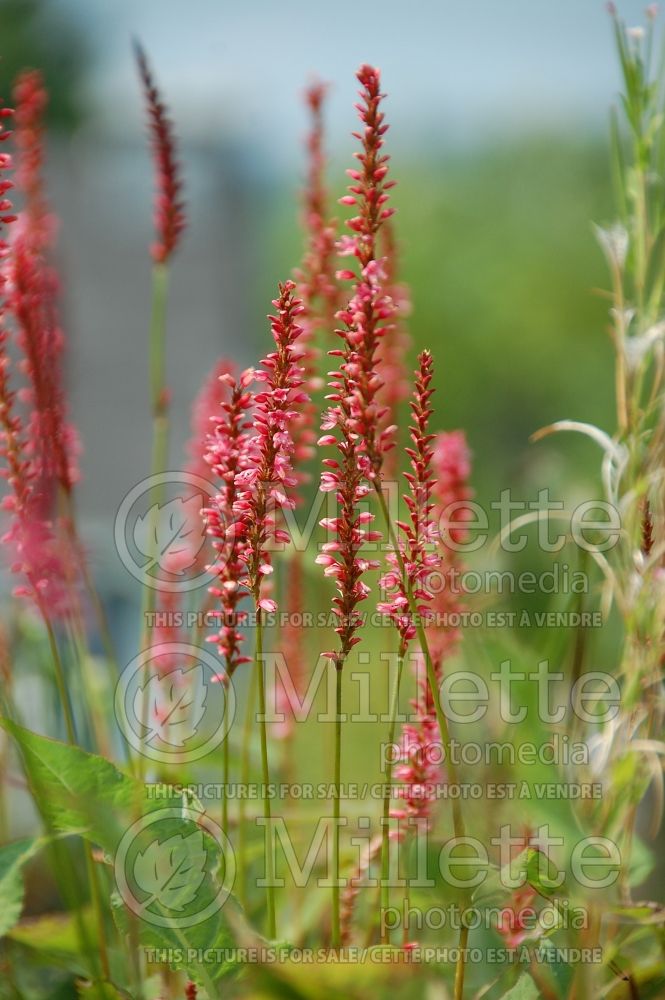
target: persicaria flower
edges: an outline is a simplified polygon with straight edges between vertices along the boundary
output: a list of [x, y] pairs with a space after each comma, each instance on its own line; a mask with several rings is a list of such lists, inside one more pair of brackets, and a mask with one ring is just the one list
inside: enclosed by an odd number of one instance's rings
[[387, 601], [379, 605], [379, 610], [391, 616], [400, 634], [400, 655], [404, 655], [409, 642], [417, 634], [412, 614], [412, 601], [420, 614], [425, 613], [432, 596], [428, 588], [430, 574], [439, 566], [440, 558], [434, 548], [436, 527], [431, 515], [434, 506], [431, 499], [433, 485], [432, 462], [433, 454], [431, 444], [435, 437], [427, 431], [432, 411], [431, 405], [433, 365], [431, 353], [424, 350], [420, 356], [413, 401], [411, 405], [413, 421], [410, 431], [413, 447], [407, 449], [412, 471], [404, 474], [410, 491], [403, 497], [409, 512], [409, 521], [398, 521], [397, 526], [401, 536], [398, 541], [399, 551], [390, 551], [387, 558], [391, 569], [381, 578], [380, 585], [393, 595]]
[[396, 794], [400, 804], [393, 807], [390, 813], [393, 818], [404, 820], [423, 820], [430, 824], [434, 806], [438, 800], [438, 788], [445, 776], [441, 760], [441, 743], [438, 724], [434, 713], [423, 712], [416, 725], [407, 724], [403, 727], [400, 743], [399, 760], [394, 769], [394, 779], [401, 784]]
[[[305, 385], [310, 397], [324, 385], [318, 373], [319, 351], [315, 343], [318, 330], [333, 332], [334, 318], [338, 305], [339, 289], [334, 276], [336, 225], [327, 219], [327, 195], [324, 178], [325, 160], [323, 149], [323, 105], [327, 86], [319, 82], [311, 85], [306, 92], [306, 102], [311, 115], [311, 127], [307, 138], [308, 172], [304, 195], [303, 223], [306, 239], [305, 251], [301, 265], [294, 274], [303, 307], [299, 320], [302, 330], [297, 347], [300, 363], [304, 369]], [[304, 481], [307, 477], [299, 470], [299, 465], [312, 457], [316, 435], [314, 427], [318, 408], [312, 399], [309, 404], [302, 407], [293, 424], [294, 464], [297, 476]]]
[[302, 311], [302, 302], [294, 296], [295, 282], [287, 281], [279, 286], [279, 297], [273, 301], [277, 313], [269, 317], [276, 350], [263, 359], [261, 368], [254, 372], [254, 379], [264, 385], [264, 389], [253, 396], [253, 425], [255, 432], [246, 443], [247, 462], [244, 468], [235, 475], [236, 498], [232, 508], [236, 521], [227, 530], [238, 533], [243, 540], [238, 555], [246, 567], [241, 583], [254, 598], [257, 607], [268, 612], [276, 610], [276, 601], [261, 596], [261, 581], [272, 573], [271, 551], [277, 543], [289, 543], [289, 533], [277, 523], [277, 510], [296, 506], [290, 491], [297, 483], [292, 466], [293, 441], [292, 428], [299, 407], [307, 404], [309, 397], [303, 388], [304, 379], [303, 370], [298, 361], [297, 342], [302, 330], [296, 319]]
[[[387, 275], [385, 259], [378, 254], [377, 237], [381, 227], [395, 211], [386, 205], [393, 181], [387, 179], [389, 157], [381, 152], [387, 127], [380, 106], [384, 95], [380, 91], [380, 71], [364, 65], [356, 75], [362, 86], [360, 103], [356, 105], [363, 128], [362, 132], [354, 134], [363, 147], [355, 154], [360, 168], [347, 171], [352, 181], [348, 194], [341, 199], [341, 204], [354, 206], [358, 213], [346, 223], [353, 233], [338, 241], [340, 256], [356, 258], [359, 274], [349, 267], [338, 271], [338, 279], [353, 282], [353, 291], [348, 305], [337, 314], [345, 328], [336, 331], [343, 341], [343, 348], [330, 353], [341, 358], [340, 367], [344, 373], [350, 404], [344, 419], [350, 419], [353, 429], [360, 437], [370, 462], [370, 475], [373, 480], [380, 474], [384, 452], [389, 450], [394, 427], [384, 425], [389, 409], [378, 400], [382, 382], [378, 368], [378, 351], [381, 340], [392, 327], [396, 306], [386, 289]], [[341, 419], [339, 406], [330, 411]]]
[[250, 659], [241, 654], [242, 633], [238, 630], [245, 617], [238, 607], [246, 593], [241, 586], [244, 568], [240, 555], [242, 536], [232, 528], [235, 521], [234, 506], [237, 498], [236, 477], [248, 458], [247, 447], [247, 433], [251, 425], [248, 416], [252, 401], [248, 387], [254, 376], [253, 370], [247, 370], [238, 379], [229, 372], [224, 373], [218, 378], [224, 397], [220, 402], [221, 414], [206, 437], [207, 447], [205, 460], [220, 483], [220, 489], [204, 512], [206, 529], [216, 553], [215, 563], [210, 568], [215, 570], [216, 580], [209, 592], [220, 602], [218, 633], [209, 640], [217, 643], [218, 652], [225, 659], [226, 679], [230, 677], [238, 666]]
[[226, 376], [234, 376], [234, 364], [226, 358], [222, 357], [217, 362], [204, 380], [198, 393], [193, 402], [191, 412], [191, 435], [187, 445], [188, 461], [185, 472], [206, 479], [210, 473], [209, 453], [213, 426], [219, 423], [219, 411], [222, 398], [228, 390], [229, 385], [235, 384], [235, 378], [227, 379]]
[[34, 250], [45, 249], [52, 244], [57, 220], [50, 212], [43, 181], [44, 151], [44, 119], [48, 104], [48, 96], [41, 73], [35, 70], [29, 70], [19, 74], [13, 89], [15, 108], [15, 143], [18, 153], [16, 167], [17, 185], [23, 195], [25, 207], [20, 219], [20, 228], [28, 228], [30, 241]]
[[158, 263], [166, 263], [176, 249], [186, 225], [186, 219], [181, 194], [182, 185], [176, 154], [176, 144], [172, 125], [166, 108], [154, 83], [151, 71], [145, 54], [140, 46], [136, 43], [135, 51], [139, 74], [143, 85], [147, 107], [156, 175], [156, 189], [154, 219], [156, 238], [151, 250], [154, 261]]
[[358, 448], [358, 438], [347, 423], [341, 424], [342, 434], [340, 441], [332, 435], [324, 435], [318, 443], [324, 445], [336, 445], [342, 460], [326, 459], [322, 462], [328, 469], [322, 474], [320, 489], [324, 492], [336, 492], [337, 517], [323, 519], [320, 523], [333, 538], [324, 544], [315, 561], [324, 567], [324, 574], [334, 579], [338, 594], [333, 600], [333, 611], [338, 621], [335, 630], [340, 640], [339, 649], [323, 654], [335, 662], [337, 669], [341, 669], [349, 652], [361, 639], [355, 634], [363, 622], [357, 605], [368, 597], [369, 588], [362, 578], [368, 570], [379, 568], [379, 562], [361, 555], [366, 543], [380, 540], [382, 534], [367, 527], [375, 518], [370, 511], [360, 509], [362, 502], [371, 491], [368, 481], [370, 471], [367, 455]]
[[[10, 154], [0, 153], [0, 454], [5, 460], [5, 466], [0, 472], [10, 485], [11, 492], [3, 497], [1, 507], [11, 514], [11, 525], [1, 540], [11, 550], [11, 572], [23, 574], [27, 583], [15, 589], [15, 595], [33, 598], [41, 608], [47, 603], [50, 611], [56, 613], [64, 609], [67, 593], [62, 550], [49, 522], [43, 517], [43, 505], [39, 490], [39, 470], [35, 466], [34, 456], [30, 454], [19, 416], [15, 411], [15, 395], [9, 384], [9, 358], [7, 348], [8, 333], [4, 325], [7, 301], [10, 247], [4, 235], [3, 227], [16, 221], [8, 194], [13, 185], [7, 174], [13, 168]], [[4, 120], [12, 114], [10, 110], [0, 106], [0, 144], [11, 134], [4, 129]]]
[[296, 276], [299, 292], [304, 306], [301, 322], [303, 326], [303, 339], [309, 341], [319, 325], [332, 331], [339, 298], [339, 287], [335, 279], [334, 264], [336, 237], [336, 225], [327, 215], [327, 192], [324, 178], [326, 161], [323, 150], [323, 107], [328, 86], [317, 81], [309, 87], [306, 93], [306, 102], [311, 114], [311, 127], [307, 138], [308, 162], [307, 181], [304, 194], [304, 225], [307, 241], [303, 262]]
[[471, 519], [472, 513], [469, 503], [473, 494], [468, 484], [471, 468], [471, 456], [464, 432], [460, 430], [448, 432], [441, 432], [435, 436], [434, 441], [432, 461], [434, 477], [432, 494], [436, 509], [441, 535], [441, 544], [445, 547], [462, 544], [467, 534], [467, 522]]
[[23, 355], [22, 369], [28, 378], [29, 388], [24, 394], [30, 408], [26, 446], [34, 458], [35, 472], [41, 480], [39, 488], [47, 511], [54, 501], [54, 490], [57, 485], [68, 495], [79, 478], [78, 459], [80, 448], [77, 432], [68, 420], [63, 381], [62, 366], [65, 338], [59, 322], [57, 306], [58, 278], [47, 258], [55, 230], [54, 219], [49, 210], [43, 183], [42, 170], [44, 159], [43, 117], [47, 106], [47, 96], [40, 73], [32, 71], [20, 75], [14, 89], [16, 109], [17, 186], [23, 196], [24, 206], [19, 215], [12, 244], [8, 276], [9, 304], [15, 320], [17, 340]]

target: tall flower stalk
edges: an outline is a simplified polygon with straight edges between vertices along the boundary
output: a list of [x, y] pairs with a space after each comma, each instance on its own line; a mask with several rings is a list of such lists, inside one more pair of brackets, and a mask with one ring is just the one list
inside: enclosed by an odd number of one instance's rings
[[336, 315], [344, 326], [337, 331], [343, 346], [328, 353], [339, 360], [339, 369], [331, 373], [329, 400], [331, 404], [321, 426], [327, 432], [318, 443], [336, 446], [341, 459], [325, 459], [320, 489], [336, 494], [338, 516], [320, 522], [336, 538], [326, 543], [317, 561], [325, 566], [325, 574], [334, 578], [339, 592], [332, 605], [338, 620], [339, 649], [327, 653], [336, 671], [336, 724], [335, 728], [332, 875], [332, 947], [340, 947], [339, 838], [340, 805], [342, 672], [348, 653], [361, 639], [356, 633], [362, 621], [357, 606], [370, 592], [362, 577], [369, 569], [378, 568], [378, 563], [360, 555], [365, 543], [378, 541], [381, 534], [363, 527], [373, 520], [371, 512], [360, 509], [374, 482], [379, 481], [383, 455], [390, 446], [391, 428], [380, 427], [387, 409], [378, 406], [376, 398], [381, 382], [376, 369], [378, 345], [392, 314], [392, 303], [381, 287], [385, 273], [377, 255], [377, 235], [383, 222], [391, 216], [393, 210], [385, 205], [391, 183], [387, 178], [387, 157], [381, 153], [386, 126], [383, 122], [379, 71], [364, 64], [356, 75], [361, 86], [358, 113], [364, 131], [354, 134], [362, 144], [356, 155], [361, 167], [347, 171], [353, 182], [340, 203], [357, 208], [357, 214], [346, 223], [353, 235], [341, 237], [337, 248], [341, 255], [357, 259], [359, 273], [348, 267], [338, 272], [338, 279], [353, 283], [347, 305]]
[[[181, 183], [176, 155], [176, 145], [171, 122], [166, 108], [154, 83], [146, 55], [139, 45], [135, 43], [135, 54], [139, 75], [144, 92], [154, 165], [156, 190], [154, 212], [155, 238], [151, 247], [152, 267], [152, 298], [149, 337], [149, 394], [152, 419], [152, 453], [150, 471], [153, 477], [165, 471], [168, 460], [169, 432], [169, 392], [166, 382], [166, 318], [170, 260], [178, 246], [186, 223], [183, 204], [181, 200]], [[145, 586], [143, 592], [141, 631], [143, 644], [147, 646], [147, 622], [155, 604], [155, 595], [152, 586]], [[163, 489], [154, 489], [153, 494], [154, 502], [151, 509], [156, 511], [163, 496]], [[139, 772], [143, 773], [144, 764], [142, 755], [139, 761]], [[147, 698], [143, 711], [147, 712]], [[154, 537], [154, 529], [149, 536]]]
[[307, 404], [309, 397], [303, 388], [304, 374], [298, 362], [297, 341], [303, 329], [296, 320], [302, 311], [302, 303], [295, 295], [295, 282], [287, 281], [279, 285], [279, 297], [273, 301], [276, 312], [269, 317], [272, 335], [276, 349], [265, 357], [253, 377], [265, 387], [253, 396], [253, 422], [255, 433], [247, 442], [247, 465], [234, 476], [235, 499], [232, 512], [237, 520], [228, 528], [228, 534], [237, 534], [241, 540], [237, 555], [245, 568], [239, 583], [252, 598], [255, 616], [255, 671], [258, 681], [260, 738], [264, 793], [263, 805], [266, 830], [267, 932], [272, 939], [276, 936], [276, 921], [270, 799], [269, 793], [270, 775], [267, 737], [265, 683], [263, 655], [263, 614], [276, 611], [276, 602], [265, 594], [265, 581], [273, 571], [271, 553], [276, 546], [291, 541], [288, 532], [278, 524], [279, 510], [295, 506], [291, 491], [297, 483], [292, 466], [293, 439], [291, 429], [298, 408]]
[[[433, 453], [431, 444], [434, 437], [428, 430], [432, 411], [431, 405], [433, 365], [431, 353], [425, 350], [420, 354], [413, 401], [411, 405], [413, 421], [410, 431], [413, 446], [407, 449], [412, 471], [404, 473], [409, 489], [404, 498], [410, 520], [396, 524], [402, 533], [399, 541], [401, 560], [404, 572], [400, 571], [397, 550], [388, 553], [389, 570], [379, 583], [390, 595], [387, 601], [378, 605], [378, 610], [390, 615], [399, 635], [397, 666], [390, 708], [388, 747], [393, 746], [404, 658], [410, 643], [417, 633], [410, 606], [415, 602], [418, 615], [424, 615], [433, 596], [428, 589], [430, 576], [439, 567], [440, 559], [434, 549], [437, 528], [431, 516], [434, 504], [430, 501], [433, 483], [432, 462]], [[383, 912], [387, 913], [390, 903], [390, 829], [390, 791], [392, 779], [392, 756], [390, 754], [386, 772], [387, 791], [383, 803], [381, 904]], [[388, 943], [388, 934], [385, 921], [381, 919], [382, 941]]]
[[[204, 511], [207, 532], [211, 536], [216, 558], [212, 568], [215, 572], [215, 581], [209, 591], [219, 604], [217, 612], [219, 621], [218, 632], [208, 640], [216, 643], [219, 655], [223, 658], [225, 673], [220, 679], [227, 688], [238, 666], [251, 661], [251, 657], [242, 654], [241, 645], [244, 638], [238, 627], [245, 622], [246, 614], [238, 608], [246, 594], [240, 584], [243, 573], [243, 565], [238, 554], [242, 535], [228, 528], [234, 523], [234, 505], [237, 499], [236, 476], [243, 467], [246, 454], [245, 447], [251, 423], [247, 418], [251, 403], [251, 394], [246, 390], [253, 378], [253, 371], [247, 370], [237, 379], [228, 372], [219, 377], [226, 393], [220, 404], [221, 411], [206, 437], [207, 446], [205, 456], [206, 462], [221, 484], [209, 507]], [[224, 742], [223, 753], [224, 794], [222, 804], [222, 829], [228, 833], [229, 735], [227, 731]], [[239, 859], [239, 878], [242, 893], [245, 889], [246, 860], [244, 815], [240, 824]], [[228, 698], [225, 697], [225, 713], [228, 707]], [[248, 754], [248, 746], [242, 749]]]

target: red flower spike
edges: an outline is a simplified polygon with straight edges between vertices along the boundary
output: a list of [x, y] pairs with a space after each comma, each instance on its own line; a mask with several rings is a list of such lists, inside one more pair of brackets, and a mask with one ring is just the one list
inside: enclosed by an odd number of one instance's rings
[[246, 595], [240, 584], [245, 569], [240, 557], [240, 548], [243, 542], [242, 535], [230, 530], [235, 518], [233, 509], [237, 496], [235, 477], [244, 466], [247, 455], [247, 433], [252, 425], [248, 418], [251, 402], [245, 373], [238, 380], [228, 372], [219, 377], [218, 394], [222, 395], [221, 412], [207, 438], [206, 462], [221, 484], [220, 490], [213, 499], [210, 507], [204, 510], [207, 531], [217, 555], [215, 566], [216, 580], [209, 592], [219, 601], [219, 630], [211, 640], [216, 642], [219, 654], [225, 659], [227, 679], [233, 674], [238, 666], [250, 659], [241, 654], [242, 633], [238, 629], [243, 620], [243, 613], [239, 611], [239, 605]]
[[275, 610], [275, 601], [261, 598], [261, 582], [271, 570], [271, 551], [277, 543], [289, 542], [289, 534], [277, 525], [277, 514], [281, 508], [295, 506], [292, 491], [297, 482], [292, 466], [294, 445], [292, 436], [294, 420], [302, 406], [307, 404], [309, 397], [303, 389], [304, 377], [303, 369], [298, 362], [297, 342], [303, 328], [295, 321], [303, 309], [301, 300], [295, 297], [295, 282], [287, 281], [279, 286], [279, 296], [273, 303], [277, 313], [269, 317], [276, 350], [263, 359], [261, 368], [254, 372], [254, 379], [263, 384], [263, 389], [253, 396], [253, 425], [255, 433], [246, 443], [246, 465], [235, 475], [234, 484], [237, 495], [232, 509], [236, 522], [234, 529], [242, 538], [238, 556], [245, 566], [245, 572], [240, 582], [253, 597], [256, 605], [264, 610]]
[[180, 196], [182, 187], [179, 167], [176, 157], [176, 143], [172, 125], [166, 108], [155, 85], [146, 56], [139, 44], [135, 43], [135, 55], [146, 101], [155, 171], [156, 187], [154, 221], [156, 232], [156, 241], [152, 244], [151, 252], [155, 263], [166, 263], [177, 248], [186, 225], [184, 206]]
[[[391, 571], [383, 575], [380, 585], [393, 595], [378, 607], [379, 611], [390, 615], [400, 634], [400, 654], [404, 655], [409, 642], [417, 634], [411, 611], [411, 597], [415, 598], [419, 613], [423, 613], [432, 596], [429, 591], [429, 581], [432, 573], [439, 568], [440, 558], [434, 549], [436, 527], [431, 515], [433, 508], [431, 497], [433, 482], [432, 464], [433, 452], [431, 447], [433, 436], [429, 432], [429, 422], [432, 412], [431, 406], [433, 365], [431, 353], [424, 350], [420, 356], [413, 401], [411, 405], [413, 420], [410, 430], [413, 447], [407, 449], [412, 471], [404, 474], [410, 490], [403, 498], [409, 511], [409, 522], [398, 522], [400, 533], [400, 554], [394, 551], [388, 553], [387, 558]], [[408, 593], [404, 588], [399, 555], [404, 566]]]
[[33, 70], [20, 75], [14, 87], [16, 108], [17, 186], [24, 198], [25, 207], [19, 215], [12, 247], [9, 274], [10, 284], [9, 303], [16, 323], [18, 343], [24, 356], [22, 368], [31, 383], [27, 395], [31, 410], [27, 433], [27, 447], [33, 459], [46, 514], [54, 503], [56, 485], [69, 494], [79, 478], [78, 459], [80, 448], [76, 429], [68, 422], [61, 361], [66, 341], [57, 316], [58, 277], [47, 258], [55, 236], [55, 221], [50, 211], [43, 184], [44, 142], [43, 118], [48, 102], [41, 75]]
[[[9, 549], [12, 572], [24, 575], [28, 584], [15, 589], [15, 595], [47, 603], [51, 613], [58, 614], [66, 609], [68, 590], [65, 584], [63, 554], [48, 522], [42, 516], [42, 504], [37, 485], [38, 476], [32, 456], [28, 452], [21, 422], [15, 411], [15, 395], [9, 385], [10, 362], [7, 349], [8, 334], [4, 322], [7, 305], [8, 277], [7, 257], [10, 251], [3, 229], [17, 220], [10, 212], [11, 204], [6, 196], [13, 186], [7, 175], [12, 168], [12, 160], [9, 154], [0, 153], [0, 193], [3, 198], [3, 214], [0, 218], [0, 455], [6, 462], [0, 473], [10, 486], [11, 492], [2, 498], [2, 508], [11, 514], [11, 525], [1, 540]], [[4, 121], [12, 113], [0, 104], [0, 144], [11, 134], [4, 129]]]

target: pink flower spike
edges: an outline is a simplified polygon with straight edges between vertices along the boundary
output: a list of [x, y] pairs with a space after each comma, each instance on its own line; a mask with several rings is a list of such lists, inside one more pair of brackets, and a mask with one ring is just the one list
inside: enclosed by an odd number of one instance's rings
[[303, 329], [296, 321], [302, 310], [302, 302], [294, 296], [295, 282], [288, 281], [279, 286], [279, 296], [274, 302], [276, 314], [270, 317], [271, 331], [276, 350], [263, 359], [262, 368], [254, 373], [263, 388], [254, 397], [253, 434], [246, 443], [243, 468], [236, 472], [234, 483], [236, 494], [232, 512], [240, 524], [244, 540], [237, 553], [245, 568], [240, 583], [253, 597], [257, 607], [261, 607], [261, 582], [271, 564], [270, 553], [276, 545], [288, 542], [289, 534], [276, 523], [279, 510], [291, 508], [294, 501], [288, 489], [295, 484], [292, 467], [294, 444], [292, 435], [295, 419], [302, 406], [304, 374], [297, 351], [297, 342]]
[[432, 412], [431, 404], [433, 367], [432, 356], [428, 350], [420, 354], [413, 401], [411, 405], [413, 420], [410, 430], [413, 447], [406, 450], [410, 457], [412, 472], [405, 475], [410, 490], [404, 498], [410, 516], [408, 522], [398, 522], [400, 534], [399, 555], [394, 549], [386, 556], [393, 571], [383, 575], [382, 584], [393, 595], [383, 608], [391, 614], [401, 638], [401, 652], [402, 656], [415, 633], [411, 616], [409, 595], [425, 599], [428, 592], [426, 585], [428, 576], [439, 567], [440, 560], [433, 550], [435, 527], [431, 517], [432, 508], [431, 497], [433, 485], [431, 436], [429, 432], [429, 422]]

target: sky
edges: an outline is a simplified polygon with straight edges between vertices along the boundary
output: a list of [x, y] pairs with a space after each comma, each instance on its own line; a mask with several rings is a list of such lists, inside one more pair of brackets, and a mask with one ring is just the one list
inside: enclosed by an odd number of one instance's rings
[[[362, 3], [357, 0], [170, 0], [63, 0], [88, 32], [95, 56], [91, 90], [110, 128], [136, 127], [136, 85], [130, 51], [130, 37], [138, 37], [147, 49], [181, 133], [206, 136], [228, 133], [260, 145], [276, 164], [290, 163], [299, 153], [305, 118], [300, 97], [305, 83], [314, 75], [332, 83], [328, 114], [332, 144], [351, 130], [350, 111], [355, 92], [353, 73], [361, 62], [374, 62], [382, 69], [394, 142], [423, 150], [537, 129], [602, 128], [619, 83], [610, 22], [603, 0], [383, 0], [379, 3]], [[643, 22], [645, 3], [623, 0], [619, 10], [629, 24]]]

